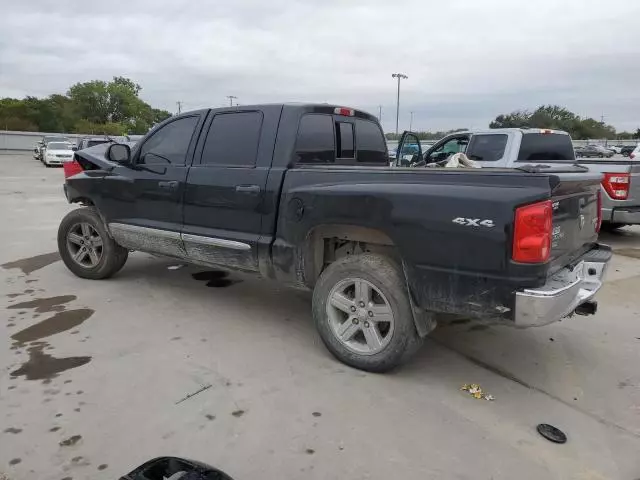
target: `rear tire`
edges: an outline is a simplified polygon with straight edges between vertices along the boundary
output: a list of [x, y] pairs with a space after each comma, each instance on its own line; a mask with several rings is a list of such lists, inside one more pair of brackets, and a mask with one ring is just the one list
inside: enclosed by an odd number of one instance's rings
[[404, 275], [398, 265], [387, 257], [367, 253], [342, 258], [329, 265], [321, 275], [314, 289], [312, 310], [315, 323], [323, 343], [338, 360], [357, 369], [373, 372], [386, 372], [405, 362], [418, 350], [422, 343], [415, 326]]
[[69, 270], [79, 277], [89, 279], [103, 279], [111, 277], [123, 267], [128, 257], [128, 250], [117, 244], [109, 235], [103, 223], [96, 210], [92, 206], [73, 210], [64, 217], [59, 227], [57, 240], [60, 256]]

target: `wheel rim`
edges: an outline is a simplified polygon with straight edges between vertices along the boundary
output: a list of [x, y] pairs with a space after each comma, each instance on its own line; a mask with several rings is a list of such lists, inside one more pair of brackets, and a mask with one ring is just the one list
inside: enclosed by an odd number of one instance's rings
[[382, 292], [371, 283], [366, 280], [358, 278], [348, 278], [335, 285], [329, 294], [326, 305], [326, 310], [332, 332], [341, 344], [351, 351], [363, 355], [372, 355], [381, 351], [387, 346], [391, 339], [394, 331], [394, 316], [389, 302]]
[[83, 222], [72, 225], [67, 234], [67, 248], [72, 260], [77, 264], [84, 268], [93, 268], [99, 264], [103, 254], [103, 240], [99, 232], [89, 223]]

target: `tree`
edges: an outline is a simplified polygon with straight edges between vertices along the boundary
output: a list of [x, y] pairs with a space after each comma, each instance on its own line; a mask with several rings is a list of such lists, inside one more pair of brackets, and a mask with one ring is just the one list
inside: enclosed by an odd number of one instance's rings
[[490, 128], [524, 127], [537, 128], [548, 128], [562, 130], [569, 132], [574, 139], [590, 139], [601, 138], [612, 139], [616, 137], [616, 132], [614, 127], [595, 120], [591, 118], [581, 118], [577, 115], [563, 107], [555, 105], [542, 105], [532, 112], [521, 110], [515, 111], [509, 114], [498, 115], [490, 124]]
[[19, 130], [53, 132], [69, 132], [120, 135], [125, 133], [144, 134], [155, 124], [172, 115], [167, 111], [153, 108], [138, 97], [142, 87], [128, 78], [115, 76], [110, 82], [98, 80], [75, 84], [69, 88], [66, 95], [53, 94], [46, 98], [27, 97], [23, 99], [0, 98], [0, 128]]

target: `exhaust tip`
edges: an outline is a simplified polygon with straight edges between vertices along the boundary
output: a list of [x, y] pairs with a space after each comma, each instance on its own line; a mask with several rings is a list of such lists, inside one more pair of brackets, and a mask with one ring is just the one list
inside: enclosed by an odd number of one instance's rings
[[588, 301], [576, 307], [575, 312], [576, 314], [586, 316], [595, 314], [597, 311], [598, 305], [597, 301]]

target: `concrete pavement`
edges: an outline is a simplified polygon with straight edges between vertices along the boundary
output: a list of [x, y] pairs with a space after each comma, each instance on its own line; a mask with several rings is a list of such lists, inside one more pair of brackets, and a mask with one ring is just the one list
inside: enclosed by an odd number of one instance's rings
[[[336, 362], [323, 347], [311, 324], [310, 296], [273, 283], [232, 273], [227, 279], [192, 277], [206, 269], [179, 265], [174, 261], [135, 252], [119, 275], [103, 282], [77, 279], [57, 260], [55, 235], [60, 218], [71, 208], [62, 196], [62, 169], [47, 169], [27, 155], [0, 155], [0, 281], [0, 333], [0, 472], [12, 479], [114, 479], [155, 455], [180, 455], [211, 463], [237, 479], [429, 479], [640, 479], [640, 229], [628, 228], [619, 234], [602, 236], [621, 253], [614, 256], [606, 285], [598, 296], [600, 310], [595, 317], [575, 317], [543, 328], [522, 330], [464, 322], [438, 327], [412, 363], [388, 375], [365, 374]], [[565, 430], [570, 440], [564, 445], [551, 444], [534, 430], [543, 421]], [[459, 389], [464, 383], [478, 383], [496, 399], [492, 402], [473, 399]]]

